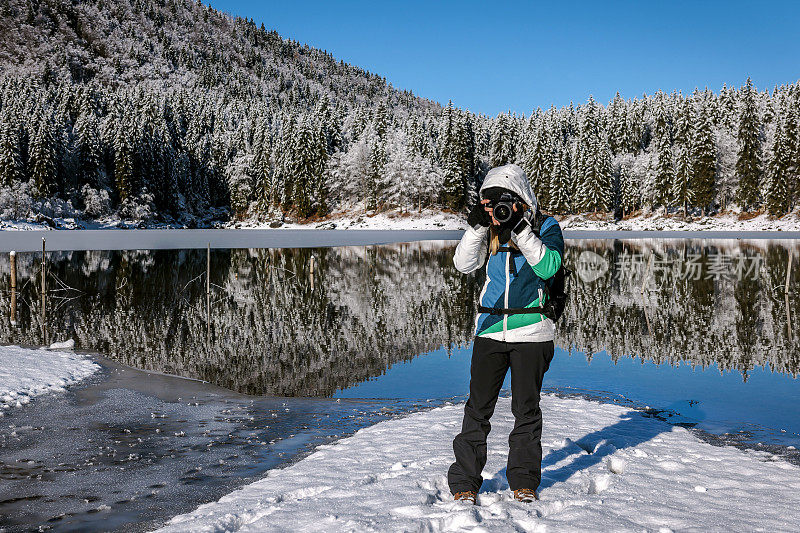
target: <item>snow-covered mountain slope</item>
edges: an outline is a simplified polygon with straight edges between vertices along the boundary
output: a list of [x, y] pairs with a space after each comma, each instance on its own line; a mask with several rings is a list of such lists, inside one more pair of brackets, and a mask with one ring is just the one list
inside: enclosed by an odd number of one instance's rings
[[445, 474], [452, 459], [451, 441], [459, 429], [463, 405], [448, 406], [377, 424], [336, 443], [319, 448], [314, 454], [288, 468], [271, 471], [267, 477], [187, 514], [174, 518], [162, 531], [487, 531], [664, 531], [691, 530], [716, 531], [791, 531], [800, 519], [800, 472], [797, 467], [760, 452], [745, 452], [732, 447], [717, 447], [697, 439], [691, 432], [619, 406], [547, 395], [541, 400], [544, 414], [544, 469], [539, 502], [524, 504], [513, 501], [503, 472], [508, 452], [506, 438], [513, 425], [509, 399], [500, 399], [492, 423], [488, 459], [478, 507], [454, 502], [447, 487]]

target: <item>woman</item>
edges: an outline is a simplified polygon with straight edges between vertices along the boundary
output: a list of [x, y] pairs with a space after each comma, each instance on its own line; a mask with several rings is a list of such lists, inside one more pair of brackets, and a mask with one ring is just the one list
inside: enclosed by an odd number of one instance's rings
[[[487, 459], [486, 437], [490, 430], [490, 420], [507, 370], [511, 368], [512, 413], [515, 417], [515, 426], [509, 436], [509, 452], [506, 476], [517, 500], [527, 502], [538, 499], [536, 492], [541, 479], [541, 442], [542, 416], [539, 404], [542, 381], [554, 354], [554, 322], [539, 311], [546, 301], [547, 282], [561, 266], [564, 244], [560, 227], [554, 218], [542, 216], [526, 176], [519, 166], [511, 164], [489, 170], [480, 190], [481, 201], [471, 212], [468, 219], [469, 226], [456, 249], [454, 257], [455, 268], [464, 273], [473, 272], [486, 264], [486, 280], [480, 296], [471, 366], [470, 393], [465, 407], [461, 433], [453, 441], [456, 460], [448, 470], [448, 482], [455, 499], [475, 504], [482, 481], [481, 475]], [[500, 211], [509, 204], [513, 206], [510, 217]]]

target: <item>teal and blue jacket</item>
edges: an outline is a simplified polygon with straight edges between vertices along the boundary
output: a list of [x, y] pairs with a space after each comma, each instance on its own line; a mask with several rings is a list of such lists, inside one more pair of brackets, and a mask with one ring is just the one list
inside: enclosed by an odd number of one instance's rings
[[[496, 254], [488, 256], [488, 228], [468, 228], [457, 248], [454, 257], [455, 267], [464, 272], [471, 272], [486, 264], [486, 279], [479, 298], [479, 306], [500, 308], [542, 307], [546, 300], [546, 285], [560, 267], [564, 251], [564, 242], [559, 223], [552, 217], [547, 217], [542, 224], [538, 238], [528, 226], [512, 238], [513, 246], [504, 246]], [[476, 320], [476, 335], [506, 342], [542, 342], [554, 339], [555, 329], [552, 320], [539, 313], [502, 314], [478, 313]]]

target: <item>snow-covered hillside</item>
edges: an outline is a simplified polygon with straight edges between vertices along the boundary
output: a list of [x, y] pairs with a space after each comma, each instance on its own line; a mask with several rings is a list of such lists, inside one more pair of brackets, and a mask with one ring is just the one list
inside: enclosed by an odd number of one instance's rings
[[586, 103], [541, 111], [532, 101], [529, 114], [479, 115], [395, 89], [385, 78], [335, 59], [330, 53], [280, 37], [278, 32], [191, 0], [54, 0], [48, 3], [6, 0], [0, 9], [0, 219], [38, 219], [43, 222], [80, 217], [102, 223], [115, 217], [130, 221], [203, 227], [250, 219], [270, 223], [288, 216], [314, 221], [359, 202], [371, 209], [461, 209], [472, 204], [488, 168], [515, 162], [524, 169], [542, 206], [559, 214], [586, 212], [627, 213], [656, 209], [708, 213], [731, 209], [784, 215], [800, 203], [797, 162], [800, 151], [800, 93], [797, 82], [761, 92], [748, 80], [743, 87], [667, 94], [661, 92], [627, 100], [618, 95], [605, 105], [588, 96]]
[[271, 471], [267, 477], [187, 514], [174, 518], [161, 532], [193, 531], [560, 531], [792, 531], [800, 520], [800, 469], [766, 453], [711, 446], [684, 429], [619, 406], [547, 395], [542, 400], [545, 419], [543, 439], [544, 459], [540, 501], [528, 505], [513, 501], [503, 472], [508, 452], [506, 438], [513, 425], [509, 399], [500, 399], [492, 423], [488, 459], [478, 507], [452, 501], [444, 475], [453, 459], [451, 441], [460, 427], [463, 405], [448, 406], [377, 424], [333, 444], [320, 447], [315, 453], [289, 468]]

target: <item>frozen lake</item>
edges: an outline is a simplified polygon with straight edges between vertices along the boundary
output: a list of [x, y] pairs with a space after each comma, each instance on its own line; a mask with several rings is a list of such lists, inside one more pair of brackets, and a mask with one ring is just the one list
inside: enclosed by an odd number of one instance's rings
[[[47, 250], [54, 251], [85, 250], [131, 250], [194, 249], [210, 247], [216, 249], [253, 248], [284, 248], [367, 245], [430, 240], [458, 240], [463, 232], [459, 230], [355, 230], [277, 229], [172, 229], [128, 230], [104, 229], [100, 230], [23, 231], [0, 231], [0, 252], [17, 251], [42, 251], [42, 238], [46, 239]], [[639, 239], [652, 238], [675, 239], [800, 239], [800, 232], [766, 231], [612, 231], [574, 230], [564, 229], [564, 236], [569, 239]]]
[[[184, 249], [49, 251], [43, 314], [40, 279], [41, 252], [18, 252], [16, 304], [12, 316], [8, 254], [0, 254], [0, 343], [39, 345], [72, 337], [78, 348], [106, 355], [105, 371], [63, 395], [44, 398], [0, 420], [0, 522], [23, 529], [46, 521], [57, 530], [127, 528], [134, 523], [153, 525], [219, 495], [303, 454], [311, 447], [396, 414], [463, 398], [468, 388], [469, 361], [480, 275], [463, 276], [454, 269], [451, 258], [458, 232], [424, 232], [424, 242], [404, 243], [414, 232], [344, 231], [275, 230], [282, 240], [261, 240], [250, 248], [224, 247], [224, 229], [207, 257], [208, 229], [196, 243], [183, 241]], [[797, 265], [799, 241], [705, 239], [626, 239], [607, 233], [568, 241], [566, 264], [574, 269], [568, 310], [558, 328], [556, 357], [545, 379], [545, 388], [566, 394], [577, 394], [647, 410], [654, 416], [702, 430], [698, 435], [717, 442], [772, 450], [797, 463], [800, 444], [800, 343], [796, 341], [799, 281], [786, 275], [790, 254]], [[120, 248], [137, 245], [138, 231], [101, 231]], [[78, 496], [111, 479], [124, 479], [116, 494], [95, 493], [89, 502]], [[300, 248], [317, 233], [342, 246]], [[138, 372], [128, 367], [205, 381], [209, 384]], [[365, 246], [361, 232], [388, 244]], [[50, 249], [51, 237], [78, 232], [46, 232]]]

